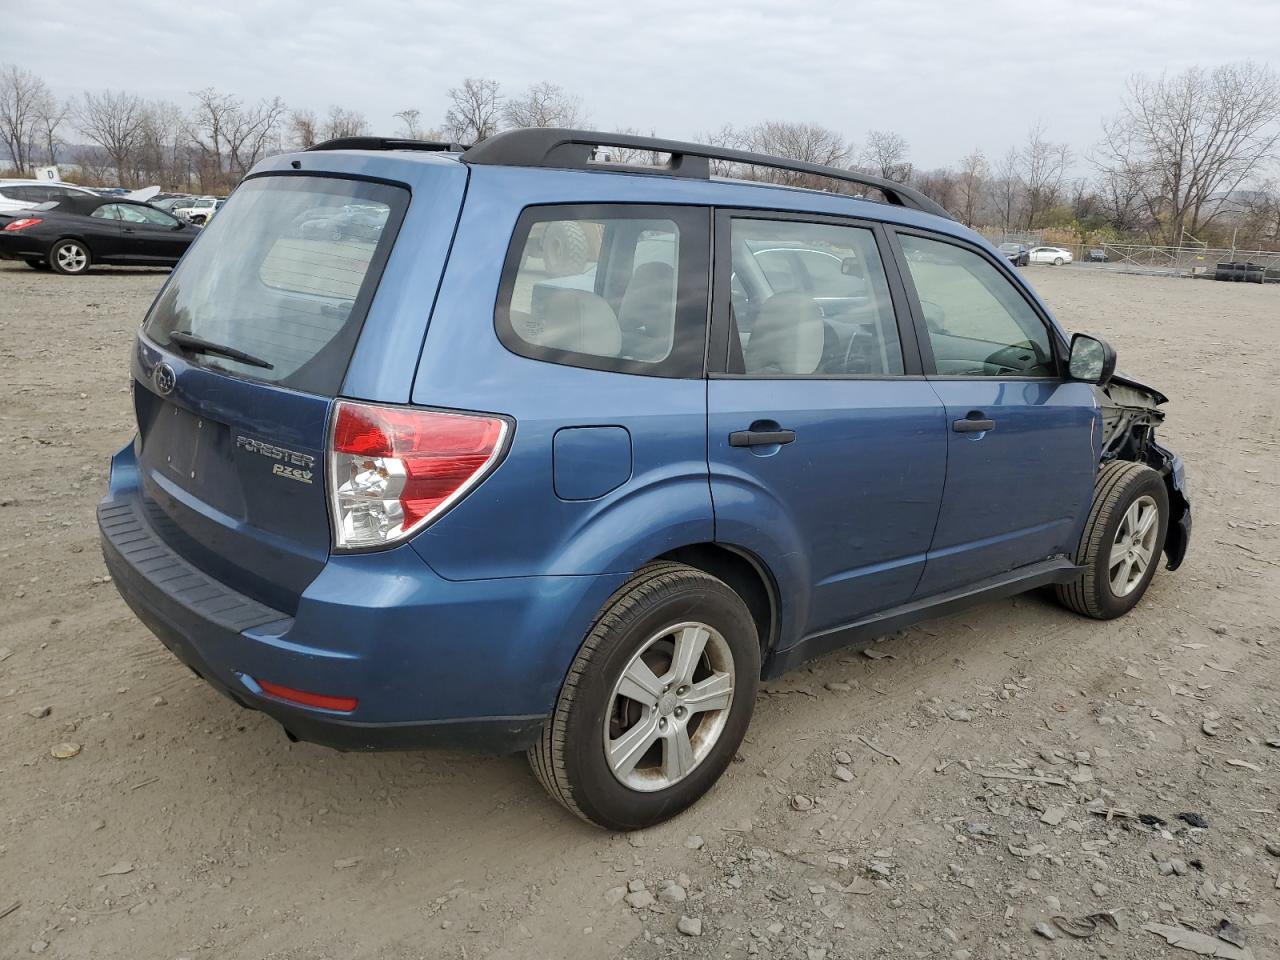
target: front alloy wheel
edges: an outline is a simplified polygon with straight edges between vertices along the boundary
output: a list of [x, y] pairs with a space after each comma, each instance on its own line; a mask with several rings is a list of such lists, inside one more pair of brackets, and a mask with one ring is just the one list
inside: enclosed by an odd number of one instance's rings
[[1126, 597], [1138, 587], [1155, 555], [1155, 543], [1159, 528], [1159, 510], [1152, 496], [1144, 495], [1130, 505], [1123, 516], [1115, 535], [1109, 560], [1109, 580], [1112, 593], [1117, 597]]
[[1101, 467], [1096, 478], [1093, 500], [1074, 559], [1083, 571], [1076, 580], [1056, 587], [1059, 602], [1076, 612], [1097, 619], [1111, 619], [1125, 614], [1139, 602], [1155, 573], [1167, 533], [1169, 501], [1163, 478], [1152, 468], [1136, 462], [1113, 461]]
[[760, 669], [760, 647], [755, 623], [743, 600], [722, 581], [696, 568], [660, 561], [643, 568], [607, 602], [570, 667], [553, 713], [529, 756], [532, 769], [553, 798], [581, 818], [612, 830], [633, 830], [659, 823], [686, 808], [710, 789], [735, 755], [750, 721]]

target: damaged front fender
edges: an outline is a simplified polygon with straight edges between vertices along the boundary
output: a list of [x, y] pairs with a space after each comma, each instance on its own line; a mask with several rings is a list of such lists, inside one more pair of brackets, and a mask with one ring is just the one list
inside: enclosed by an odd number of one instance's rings
[[1164, 421], [1164, 413], [1158, 407], [1169, 399], [1158, 391], [1139, 382], [1117, 374], [1104, 386], [1095, 387], [1103, 424], [1103, 438], [1100, 463], [1121, 460], [1145, 463], [1162, 475], [1168, 495], [1170, 515], [1164, 550], [1168, 569], [1173, 570], [1180, 566], [1188, 549], [1192, 520], [1190, 503], [1186, 492], [1185, 473], [1181, 458], [1155, 441], [1155, 427]]

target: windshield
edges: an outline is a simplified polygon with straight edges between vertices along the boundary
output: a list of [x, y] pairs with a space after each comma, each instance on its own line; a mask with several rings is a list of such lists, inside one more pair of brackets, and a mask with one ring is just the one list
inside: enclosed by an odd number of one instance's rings
[[[157, 343], [185, 353], [191, 361], [247, 378], [266, 381], [306, 392], [334, 395], [340, 386], [368, 306], [409, 197], [406, 189], [384, 184], [327, 177], [282, 175], [253, 178], [240, 185], [177, 267], [146, 321], [143, 332]], [[184, 350], [169, 337], [175, 331], [246, 354], [270, 365], [248, 364], [212, 351]]]

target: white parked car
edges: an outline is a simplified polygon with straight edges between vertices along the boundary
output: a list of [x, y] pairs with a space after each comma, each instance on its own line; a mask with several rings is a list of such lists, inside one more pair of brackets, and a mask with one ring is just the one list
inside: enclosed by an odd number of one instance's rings
[[49, 201], [66, 199], [71, 196], [96, 196], [94, 192], [74, 185], [57, 181], [46, 181], [27, 179], [2, 179], [0, 183], [0, 214], [28, 208]]
[[1071, 263], [1073, 258], [1071, 251], [1058, 247], [1042, 246], [1031, 249], [1029, 256], [1029, 263], [1043, 263], [1058, 266]]
[[195, 224], [205, 224], [225, 201], [219, 198], [209, 197], [191, 199], [175, 205], [170, 212]]

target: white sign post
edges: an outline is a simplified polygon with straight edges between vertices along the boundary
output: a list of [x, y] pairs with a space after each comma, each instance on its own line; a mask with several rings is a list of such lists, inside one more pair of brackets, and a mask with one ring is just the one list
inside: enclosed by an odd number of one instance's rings
[[35, 174], [36, 179], [57, 182], [61, 180], [57, 166], [47, 166], [36, 169]]

